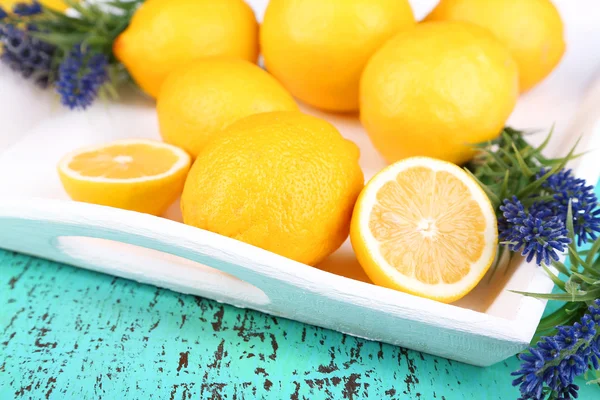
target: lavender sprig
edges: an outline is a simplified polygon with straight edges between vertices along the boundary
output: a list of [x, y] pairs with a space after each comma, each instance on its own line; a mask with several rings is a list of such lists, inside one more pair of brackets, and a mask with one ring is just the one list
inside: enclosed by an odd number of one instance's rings
[[566, 247], [571, 241], [567, 236], [567, 230], [564, 220], [558, 217], [547, 208], [541, 207], [539, 203], [534, 203], [527, 211], [517, 197], [513, 195], [513, 199], [504, 199], [503, 205], [499, 207], [503, 214], [499, 232], [499, 236], [512, 252], [521, 252], [529, 263], [535, 256], [535, 262], [539, 265], [543, 262], [550, 266], [551, 260], [558, 261], [560, 253], [566, 252]]
[[[598, 206], [598, 200], [594, 192], [594, 186], [588, 185], [584, 179], [577, 178], [573, 175], [571, 170], [566, 169], [551, 175], [541, 187], [553, 195], [553, 200], [545, 205], [550, 209], [566, 223], [567, 209], [570, 203], [572, 208], [574, 233], [577, 239], [578, 247], [589, 241], [595, 240], [600, 232], [600, 209]], [[543, 169], [536, 175], [537, 179], [547, 173], [549, 169]]]
[[[533, 343], [538, 343], [519, 357], [523, 362], [520, 369], [512, 374], [519, 377], [512, 383], [520, 387], [522, 399], [543, 400], [568, 399], [577, 398], [578, 386], [574, 384], [574, 379], [593, 371], [600, 372], [600, 237], [587, 249], [576, 249], [573, 243], [568, 246], [570, 265], [566, 265], [559, 261], [555, 261], [551, 264], [559, 271], [559, 275], [542, 265], [561, 293], [544, 294], [518, 292], [525, 295], [544, 299], [564, 301], [564, 305], [549, 315], [543, 318], [538, 327], [538, 333], [547, 336], [535, 337]], [[568, 238], [574, 238], [574, 228], [572, 208], [569, 204], [567, 211]], [[600, 379], [588, 382], [600, 383]]]
[[584, 314], [582, 318], [571, 326], [556, 326], [557, 333], [552, 336], [545, 336], [533, 347], [518, 356], [522, 363], [520, 369], [511, 375], [518, 377], [513, 381], [513, 386], [519, 386], [522, 400], [565, 399], [577, 398], [577, 392], [579, 388], [574, 382], [575, 378], [584, 375], [587, 371], [600, 368], [600, 299], [596, 299], [588, 308], [588, 312]]
[[[20, 23], [19, 19], [14, 19], [5, 10], [0, 7], [0, 40], [3, 50], [0, 56], [0, 61], [19, 74], [24, 78], [33, 80], [37, 85], [43, 88], [47, 87], [51, 80], [52, 61], [56, 47], [36, 38], [31, 34], [39, 31], [32, 18], [27, 24]], [[29, 4], [25, 3], [17, 3], [13, 9], [13, 15], [30, 17], [39, 15], [42, 11], [41, 4], [35, 1]]]
[[16, 3], [13, 8], [13, 13], [19, 16], [27, 17], [28, 16], [37, 15], [42, 13], [42, 6], [38, 1], [34, 0], [29, 3], [22, 2], [20, 3]]
[[48, 8], [34, 0], [17, 4], [10, 12], [0, 8], [0, 40], [4, 48], [0, 60], [25, 78], [32, 79], [42, 87], [55, 86], [62, 104], [72, 109], [84, 109], [90, 106], [96, 98], [106, 95], [117, 96], [116, 86], [131, 81], [124, 66], [117, 61], [112, 51], [114, 40], [128, 25], [132, 15], [143, 0], [114, 0], [100, 4], [70, 0], [64, 0], [75, 12], [73, 17]]
[[102, 54], [91, 54], [82, 48], [82, 46], [75, 46], [68, 56], [61, 64], [59, 68], [58, 79], [56, 86], [56, 90], [60, 94], [62, 104], [72, 109], [84, 109], [91, 105], [97, 96], [100, 89], [108, 78], [107, 63], [107, 58]]
[[[499, 233], [501, 241], [497, 259], [489, 279], [493, 277], [505, 250], [512, 252], [519, 252], [530, 261], [534, 260], [539, 265], [544, 263], [548, 265], [554, 260], [558, 260], [560, 253], [564, 252], [571, 241], [566, 235], [567, 222], [563, 198], [553, 198], [554, 192], [549, 187], [548, 180], [558, 173], [564, 175], [567, 162], [577, 157], [574, 153], [575, 147], [563, 158], [548, 158], [541, 154], [552, 138], [552, 130], [541, 145], [537, 147], [531, 145], [527, 140], [524, 132], [506, 127], [496, 140], [477, 146], [480, 151], [476, 157], [465, 167], [479, 183], [488, 196], [496, 211]], [[582, 230], [587, 236], [579, 235], [580, 240], [586, 240], [593, 231], [589, 223]], [[585, 204], [593, 204], [590, 200]]]

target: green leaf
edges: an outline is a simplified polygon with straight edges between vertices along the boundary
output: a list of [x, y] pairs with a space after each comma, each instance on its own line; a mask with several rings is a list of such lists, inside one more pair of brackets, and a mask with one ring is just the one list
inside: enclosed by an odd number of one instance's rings
[[132, 1], [126, 1], [128, 2], [120, 1], [106, 1], [102, 3], [105, 4], [109, 6], [121, 9], [125, 11], [130, 11], [138, 7], [138, 6], [140, 2]]
[[541, 264], [542, 267], [547, 274], [557, 287], [561, 289], [563, 291], [567, 291], [565, 287], [565, 282], [564, 282], [557, 277], [545, 264]]
[[596, 255], [600, 254], [600, 236], [599, 238], [595, 240], [592, 246], [587, 253], [586, 262], [587, 264], [592, 265], [595, 254]]
[[102, 86], [101, 90], [106, 93], [106, 95], [110, 97], [113, 100], [118, 99], [119, 95], [114, 85], [110, 83], [106, 83], [106, 84]]
[[579, 308], [581, 303], [566, 303], [558, 309], [541, 320], [538, 326], [538, 331], [546, 331], [553, 328], [558, 325], [564, 325], [568, 324], [571, 320], [575, 318], [572, 312], [567, 312], [567, 308], [570, 306], [575, 306]]
[[576, 272], [573, 272], [573, 275], [580, 279], [582, 281], [588, 284], [593, 285], [600, 285], [600, 280], [594, 279]]
[[600, 385], [600, 370], [591, 370], [591, 369], [584, 375], [587, 380], [588, 378], [588, 373], [597, 379], [592, 379], [586, 382], [587, 385], [590, 385], [595, 384]]
[[63, 33], [51, 33], [35, 32], [30, 35], [37, 38], [43, 41], [58, 46], [67, 46], [71, 47], [76, 44], [80, 43], [86, 38], [86, 34], [78, 33], [65, 34]]
[[571, 272], [565, 265], [565, 264], [559, 261], [553, 261], [553, 266], [561, 273], [565, 275], [570, 276]]
[[[573, 218], [571, 201], [570, 199], [568, 204], [566, 220], [567, 236], [571, 241], [571, 243], [575, 243], [574, 233]], [[569, 259], [571, 263], [571, 268], [574, 270], [578, 270], [577, 257], [576, 251], [572, 251], [571, 246], [568, 246], [569, 250], [568, 252], [569, 256]]]
[[83, 3], [71, 0], [66, 0], [66, 2], [70, 7], [78, 12], [81, 16], [83, 20], [87, 20], [94, 21], [99, 17], [98, 12], [96, 7], [89, 3]]
[[501, 201], [495, 193], [493, 192], [474, 175], [471, 171], [466, 168], [464, 170], [475, 180], [478, 182], [478, 183], [482, 188], [486, 194], [494, 204], [498, 204], [499, 205]]
[[500, 195], [502, 198], [506, 198], [507, 196], [508, 189], [509, 177], [510, 175], [508, 170], [506, 170], [504, 176], [503, 182], [502, 183]]
[[502, 158], [498, 156], [495, 152], [489, 149], [483, 147], [482, 151], [483, 151], [490, 157], [503, 169], [508, 169], [509, 167], [502, 159]]
[[[595, 270], [592, 266], [582, 259], [573, 245], [568, 245], [570, 259], [576, 262], [570, 261], [574, 267], [575, 265], [582, 268], [584, 272], [588, 273], [590, 275], [600, 277], [600, 270]], [[579, 270], [576, 268], [572, 268], [572, 270]]]
[[587, 292], [583, 290], [580, 290], [581, 287], [579, 283], [575, 282], [571, 277], [565, 284], [564, 286], [567, 293], [571, 295], [571, 301], [575, 301], [576, 297], [579, 296], [583, 296], [587, 294]]
[[545, 139], [535, 150], [536, 153], [539, 154], [545, 149], [550, 142], [552, 137], [553, 137], [555, 126], [554, 122], [548, 134]]
[[561, 294], [552, 294], [536, 293], [516, 291], [510, 291], [512, 292], [524, 295], [529, 297], [533, 297], [541, 299], [555, 300], [564, 301], [573, 301], [582, 302], [592, 300], [594, 300], [600, 296], [600, 288], [585, 292], [587, 293], [583, 295]]
[[522, 157], [514, 142], [512, 144], [513, 149], [515, 152], [515, 157], [522, 171], [529, 177], [535, 175], [527, 165], [525, 161]]

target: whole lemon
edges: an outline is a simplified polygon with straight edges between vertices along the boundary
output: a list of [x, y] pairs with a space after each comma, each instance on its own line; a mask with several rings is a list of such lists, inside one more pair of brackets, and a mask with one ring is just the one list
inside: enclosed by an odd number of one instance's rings
[[407, 0], [271, 0], [266, 10], [260, 34], [261, 49], [267, 69], [296, 97], [307, 104], [330, 111], [353, 111], [358, 109], [358, 91], [361, 72], [369, 58], [385, 41], [402, 29], [412, 28], [415, 23], [413, 13]]
[[[64, 1], [60, 0], [38, 0], [41, 4], [57, 11], [65, 11], [68, 7]], [[16, 4], [20, 3], [24, 3], [29, 4], [30, 2], [22, 0], [0, 0], [0, 7], [4, 8], [7, 12], [8, 11], [13, 8]]]
[[164, 82], [157, 100], [157, 112], [161, 136], [167, 142], [183, 148], [195, 158], [208, 141], [238, 119], [257, 113], [273, 111], [291, 111], [299, 109], [292, 96], [268, 73], [254, 64], [243, 60], [214, 58], [195, 61], [173, 71]]
[[531, 88], [543, 79], [556, 67], [565, 51], [564, 30], [560, 15], [550, 0], [441, 0], [437, 7], [432, 11], [426, 20], [452, 20], [469, 22], [479, 25], [488, 29], [500, 39], [510, 50], [519, 67], [520, 87], [522, 92]]
[[209, 56], [224, 56], [238, 58], [256, 62], [258, 55], [258, 26], [252, 9], [242, 0], [146, 0], [135, 13], [128, 27], [116, 40], [113, 47], [114, 54], [125, 66], [136, 82], [144, 91], [153, 97], [157, 96], [162, 82], [172, 70], [193, 60]]
[[515, 105], [518, 95], [518, 76], [517, 67], [508, 50], [488, 31], [475, 25], [458, 22], [431, 22], [420, 24], [412, 30], [399, 33], [374, 54], [367, 65], [361, 78], [360, 95], [360, 119], [375, 146], [389, 163], [411, 156], [428, 156], [456, 163], [462, 163], [470, 159], [474, 153], [471, 144], [492, 140], [499, 134]]
[[211, 141], [195, 161], [186, 181], [182, 195], [181, 206], [184, 223], [224, 235], [262, 248], [308, 265], [315, 265], [339, 247], [347, 237], [354, 203], [363, 186], [363, 175], [358, 163], [359, 151], [355, 144], [343, 138], [337, 130], [326, 121], [297, 112], [274, 112], [254, 115], [238, 121], [228, 128], [223, 135]]

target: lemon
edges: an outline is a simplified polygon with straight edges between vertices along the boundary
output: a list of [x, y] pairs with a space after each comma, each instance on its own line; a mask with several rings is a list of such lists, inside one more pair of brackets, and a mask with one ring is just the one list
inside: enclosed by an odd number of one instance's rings
[[184, 223], [236, 239], [309, 265], [315, 265], [338, 248], [347, 239], [352, 210], [356, 199], [363, 186], [363, 175], [358, 163], [359, 151], [355, 144], [347, 140], [328, 122], [299, 112], [272, 112], [249, 116], [231, 125], [223, 134], [210, 142], [195, 161], [187, 178], [182, 196], [181, 206]]
[[407, 0], [305, 0], [301, 1], [289, 0], [271, 0], [266, 10], [260, 34], [261, 47], [266, 67], [295, 97], [308, 104], [318, 108], [334, 111], [353, 111], [358, 109], [358, 91], [361, 72], [370, 56], [389, 38], [400, 30], [412, 28], [415, 23], [413, 13]]
[[[60, 0], [39, 0], [40, 3], [45, 6], [53, 9], [59, 11], [64, 11], [69, 7], [64, 1]], [[11, 10], [16, 4], [21, 3], [28, 3], [27, 1], [19, 0], [0, 0], [0, 7], [4, 8], [7, 11]]]
[[224, 56], [238, 58], [256, 62], [258, 55], [258, 26], [252, 9], [242, 0], [149, 0], [141, 5], [134, 15], [129, 26], [115, 41], [113, 48], [114, 54], [125, 66], [139, 86], [147, 93], [153, 97], [157, 96], [161, 85], [168, 74], [176, 68], [194, 60], [210, 56]]
[[560, 15], [550, 0], [442, 0], [427, 18], [427, 20], [453, 20], [470, 22], [487, 28], [509, 48], [519, 68], [520, 86], [521, 91], [526, 91], [534, 86], [543, 79], [556, 67], [565, 51], [564, 28]]
[[368, 182], [358, 199], [353, 213], [351, 229], [351, 241], [359, 262], [369, 277], [375, 284], [444, 302], [452, 302], [466, 295], [482, 279], [494, 260], [497, 247], [497, 225], [494, 210], [489, 200], [479, 185], [464, 171], [453, 164], [425, 157], [414, 157], [397, 162], [380, 172]]
[[246, 61], [213, 58], [193, 62], [173, 71], [164, 83], [157, 100], [157, 111], [161, 136], [165, 141], [183, 148], [195, 157], [209, 140], [238, 119], [257, 113], [272, 111], [290, 111], [299, 109], [291, 95], [269, 74], [257, 66]]
[[108, 206], [157, 215], [164, 213], [180, 194], [191, 162], [189, 155], [177, 147], [156, 141], [137, 139], [115, 141], [110, 143], [76, 150], [62, 158], [58, 165], [58, 171], [64, 188], [73, 200]]
[[471, 144], [491, 140], [499, 134], [516, 103], [519, 91], [517, 66], [507, 48], [485, 29], [471, 24], [458, 22], [431, 22], [420, 24], [414, 29], [399, 33], [378, 50], [368, 62], [361, 79], [360, 118], [373, 144], [389, 163], [411, 156], [428, 156], [456, 163], [464, 163], [474, 155]]

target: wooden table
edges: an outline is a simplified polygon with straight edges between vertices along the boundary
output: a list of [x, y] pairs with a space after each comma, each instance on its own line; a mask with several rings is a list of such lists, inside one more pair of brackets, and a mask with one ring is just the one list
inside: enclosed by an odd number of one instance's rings
[[[510, 373], [519, 363], [514, 359], [483, 369], [392, 346], [350, 337], [339, 333], [207, 300], [43, 260], [0, 250], [0, 399], [259, 399], [434, 399], [447, 400], [478, 399], [517, 399], [518, 393], [511, 385]], [[597, 399], [600, 392], [594, 387], [583, 387], [579, 399]]]

